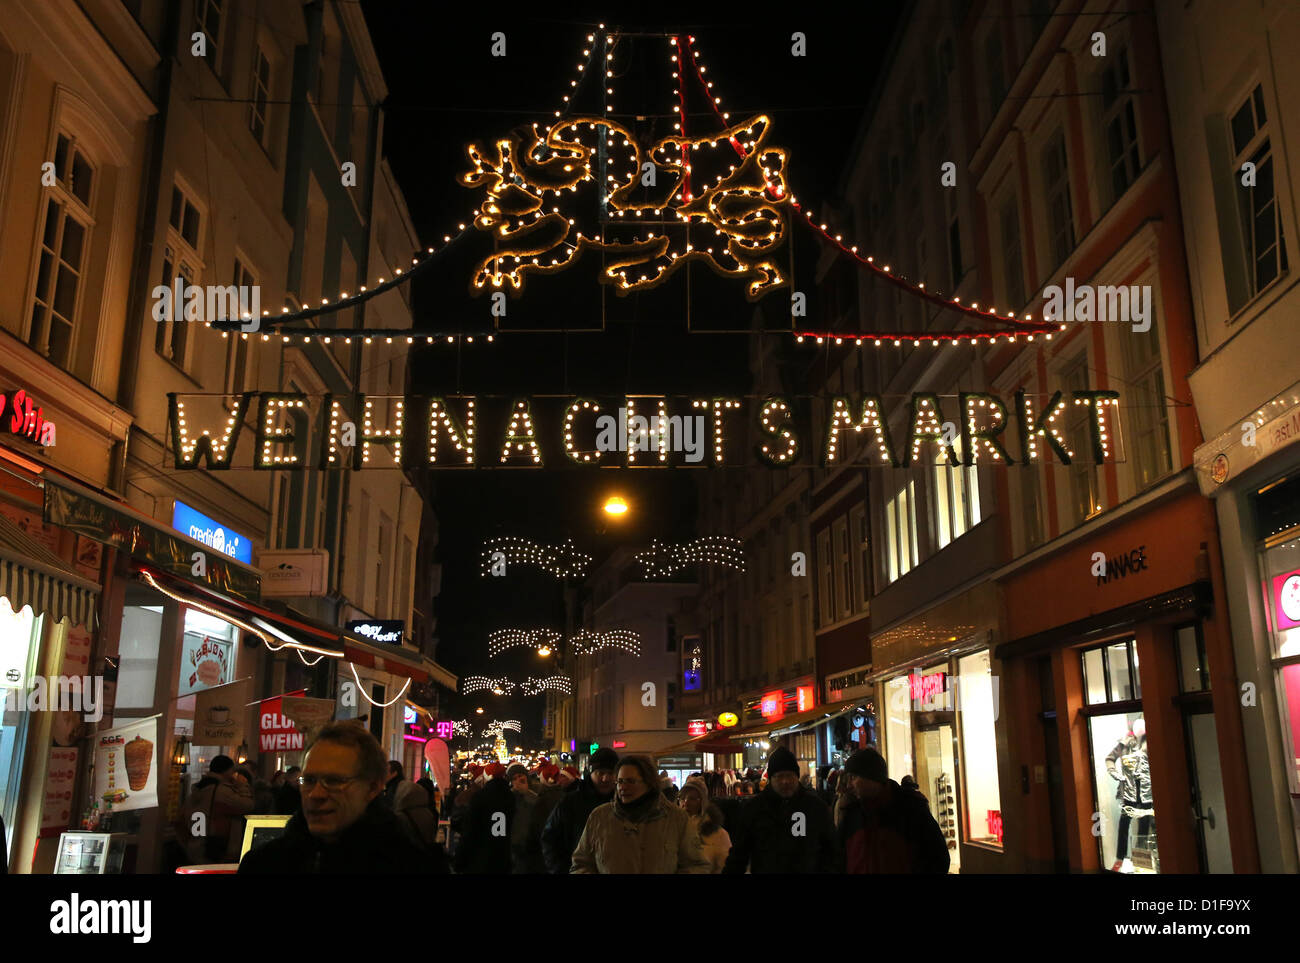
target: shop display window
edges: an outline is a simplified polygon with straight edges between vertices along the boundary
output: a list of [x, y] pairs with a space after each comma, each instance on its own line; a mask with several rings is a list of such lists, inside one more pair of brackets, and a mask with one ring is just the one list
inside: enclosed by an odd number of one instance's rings
[[960, 682], [958, 707], [966, 785], [964, 798], [966, 838], [970, 841], [1001, 847], [1003, 839], [995, 725], [998, 712], [998, 691], [991, 673], [991, 659], [988, 649], [958, 659], [958, 671]]
[[122, 628], [119, 643], [119, 660], [118, 684], [115, 705], [122, 710], [152, 708], [155, 702], [155, 685], [163, 611], [162, 605], [152, 606], [128, 605], [123, 608]]
[[889, 777], [895, 781], [900, 781], [902, 777], [913, 773], [911, 717], [911, 703], [908, 677], [901, 676], [886, 682], [885, 735], [885, 750]]
[[1264, 537], [1264, 548], [1259, 559], [1268, 608], [1274, 668], [1281, 712], [1282, 734], [1286, 753], [1290, 791], [1300, 795], [1300, 476], [1270, 486], [1254, 498], [1258, 530]]
[[[30, 606], [24, 606], [17, 614], [13, 611], [7, 598], [0, 596], [0, 800], [7, 834], [11, 834], [16, 823], [15, 814], [20, 788], [28, 721], [31, 714], [26, 711], [26, 686], [35, 670], [43, 617], [34, 616]], [[6, 839], [6, 852], [13, 852]]]

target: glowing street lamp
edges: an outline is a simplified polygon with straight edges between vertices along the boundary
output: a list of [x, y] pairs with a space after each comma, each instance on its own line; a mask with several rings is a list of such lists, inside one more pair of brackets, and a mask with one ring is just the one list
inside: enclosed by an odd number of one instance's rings
[[537, 651], [538, 655], [542, 657], [546, 657], [551, 654], [551, 650], [548, 646], [544, 645], [539, 647]]
[[477, 714], [482, 714], [484, 711], [483, 707], [479, 707], [475, 710]]
[[612, 496], [606, 500], [603, 506], [603, 510], [609, 515], [614, 516], [621, 516], [626, 514], [629, 510], [628, 503], [622, 498], [618, 496]]

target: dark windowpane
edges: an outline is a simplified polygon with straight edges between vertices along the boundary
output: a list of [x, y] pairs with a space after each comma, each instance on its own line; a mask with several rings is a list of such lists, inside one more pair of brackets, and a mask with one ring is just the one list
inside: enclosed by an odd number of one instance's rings
[[54, 258], [49, 252], [42, 251], [39, 265], [36, 292], [37, 299], [48, 303], [51, 277]]
[[171, 203], [169, 222], [172, 227], [179, 230], [181, 226], [181, 219], [183, 204], [183, 195], [179, 188], [174, 187]]
[[54, 160], [56, 177], [61, 181], [65, 179], [67, 174], [66, 164], [69, 141], [67, 137], [61, 134], [57, 137], [55, 156]]
[[1256, 122], [1257, 127], [1263, 127], [1267, 122], [1267, 120], [1261, 86], [1257, 85], [1253, 92], [1253, 101], [1255, 106]]
[[79, 222], [72, 218], [67, 218], [65, 221], [61, 255], [62, 260], [75, 269], [80, 269], [81, 263], [81, 257], [85, 234], [85, 229]]
[[190, 246], [197, 249], [199, 226], [199, 214], [196, 208], [187, 202], [185, 206], [183, 226], [181, 230], [182, 236]]
[[61, 265], [58, 270], [53, 305], [54, 311], [64, 318], [71, 320], [74, 313], [77, 289], [79, 278], [76, 273], [68, 269], [66, 265]]
[[962, 276], [962, 258], [959, 220], [954, 218], [950, 226], [950, 263], [952, 275], [951, 284], [954, 291], [958, 286]]
[[55, 318], [51, 318], [48, 357], [53, 363], [61, 365], [66, 363], [70, 353], [71, 325], [62, 322]]
[[51, 250], [55, 250], [61, 213], [61, 206], [57, 201], [50, 199], [47, 204], [46, 222], [44, 228], [43, 245]]
[[74, 195], [86, 205], [90, 204], [92, 181], [92, 169], [80, 151], [75, 151], [73, 160], [71, 189]]
[[1251, 110], [1251, 106], [1248, 100], [1238, 111], [1231, 121], [1231, 126], [1235, 152], [1239, 153], [1244, 150], [1253, 136], [1255, 131]]

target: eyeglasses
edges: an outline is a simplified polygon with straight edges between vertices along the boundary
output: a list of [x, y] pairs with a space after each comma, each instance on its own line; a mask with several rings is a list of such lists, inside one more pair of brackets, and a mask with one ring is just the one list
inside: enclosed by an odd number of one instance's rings
[[299, 779], [302, 789], [310, 792], [319, 784], [323, 786], [327, 792], [338, 792], [352, 782], [357, 781], [360, 777], [317, 776], [313, 775], [301, 775]]

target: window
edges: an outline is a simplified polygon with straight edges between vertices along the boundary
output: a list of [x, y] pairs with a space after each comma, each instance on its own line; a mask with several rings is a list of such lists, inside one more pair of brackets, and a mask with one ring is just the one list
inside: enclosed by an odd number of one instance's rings
[[375, 611], [382, 616], [388, 613], [389, 599], [389, 585], [392, 575], [387, 571], [392, 541], [392, 520], [381, 510], [378, 531], [378, 549], [375, 561], [376, 583], [376, 596]]
[[260, 45], [255, 48], [251, 88], [249, 124], [252, 133], [259, 144], [265, 145], [269, 97], [271, 84], [270, 64]]
[[1003, 49], [1001, 33], [996, 22], [985, 39], [984, 48], [985, 66], [988, 86], [987, 90], [990, 106], [989, 123], [995, 117], [1006, 95], [1005, 67], [1003, 61]]
[[915, 504], [915, 480], [910, 480], [885, 504], [886, 533], [888, 545], [886, 551], [887, 581], [893, 582], [909, 571], [917, 562], [917, 546]]
[[[19, 699], [25, 699], [32, 676], [37, 670], [42, 628], [45, 616], [35, 615], [30, 607], [23, 605], [17, 613], [13, 611], [7, 597], [0, 597], [0, 662], [4, 669], [3, 678], [18, 679], [17, 684], [5, 680], [5, 687], [0, 687], [0, 809], [7, 831], [12, 832], [15, 825], [20, 794], [24, 781], [24, 766], [29, 724], [34, 720], [35, 714], [17, 710]], [[128, 625], [133, 607], [124, 608], [123, 626]], [[133, 644], [124, 637], [122, 641], [123, 654]], [[9, 699], [10, 685], [14, 686], [14, 697]], [[157, 638], [155, 634], [153, 652], [157, 654]], [[118, 707], [126, 704], [119, 695]], [[152, 687], [148, 693], [152, 704]], [[119, 693], [122, 679], [119, 674]]]
[[193, 251], [198, 252], [201, 220], [201, 214], [192, 200], [179, 186], [174, 185], [169, 216], [169, 224]]
[[56, 183], [45, 190], [44, 221], [41, 232], [40, 254], [27, 340], [30, 345], [57, 365], [66, 367], [71, 357], [71, 346], [85, 266], [94, 221], [92, 215], [96, 171], [74, 137], [60, 132], [56, 138], [54, 161]]
[[868, 610], [870, 598], [869, 574], [871, 565], [869, 528], [868, 526], [865, 505], [858, 505], [849, 514], [849, 524], [857, 555], [856, 606], [857, 611], [862, 612]]
[[[944, 450], [940, 448], [935, 455], [934, 466], [935, 518], [939, 549], [943, 548], [976, 525], [980, 520], [979, 486], [976, 466], [949, 466]], [[964, 458], [959, 438], [952, 445], [959, 458]]]
[[1062, 265], [1073, 250], [1075, 243], [1065, 141], [1063, 133], [1057, 133], [1042, 154], [1042, 167], [1048, 218], [1048, 242], [1053, 268]]
[[1240, 172], [1246, 163], [1254, 164], [1255, 182], [1253, 186], [1243, 186], [1238, 176], [1236, 185], [1241, 247], [1244, 264], [1245, 290], [1231, 291], [1230, 307], [1233, 312], [1270, 284], [1287, 269], [1287, 255], [1275, 190], [1274, 167], [1262, 89], [1258, 84], [1232, 115], [1230, 125], [1234, 172]]
[[[1102, 511], [1103, 507], [1097, 466], [1092, 462], [1090, 434], [1090, 419], [1094, 417], [1093, 408], [1087, 405], [1068, 405], [1065, 411], [1066, 423], [1065, 434], [1067, 449], [1073, 452], [1069, 473], [1071, 525], [1079, 524]], [[1087, 355], [1085, 351], [1064, 373], [1064, 396], [1069, 397], [1074, 390], [1089, 390]]]
[[[237, 332], [231, 332], [227, 368], [227, 382], [226, 389], [229, 394], [237, 394], [245, 390], [247, 378], [248, 342], [246, 337]], [[237, 288], [251, 290], [257, 283], [256, 279], [248, 270], [239, 257], [235, 257], [233, 270], [234, 284]]]
[[820, 626], [824, 627], [835, 621], [834, 615], [835, 609], [833, 597], [833, 582], [831, 552], [831, 534], [829, 529], [823, 529], [817, 535], [817, 559]]
[[284, 548], [290, 545], [288, 525], [289, 511], [288, 480], [286, 476], [281, 475], [277, 483], [277, 513], [276, 530], [279, 534], [279, 547]]
[[1040, 476], [1041, 472], [1039, 465], [1029, 464], [1020, 467], [1015, 474], [1019, 481], [1019, 502], [1021, 506], [1024, 538], [1024, 552], [1028, 551], [1044, 542], [1045, 536]]
[[187, 301], [184, 292], [195, 283], [195, 271], [187, 261], [178, 259], [177, 248], [168, 243], [164, 248], [162, 270], [159, 284], [175, 293], [175, 283], [177, 276], [183, 280], [181, 301], [172, 303], [171, 317], [157, 324], [155, 339], [155, 348], [157, 352], [184, 368], [187, 361], [188, 336], [191, 319], [187, 317], [186, 310]]
[[1171, 458], [1167, 401], [1165, 396], [1158, 334], [1155, 325], [1146, 333], [1129, 333], [1120, 339], [1129, 388], [1126, 409], [1130, 459], [1134, 459], [1135, 480], [1140, 490], [1167, 473], [1171, 467]]
[[837, 603], [835, 609], [839, 618], [847, 618], [853, 613], [852, 568], [852, 553], [848, 523], [846, 517], [841, 517], [834, 522], [833, 533], [835, 548]]
[[905, 775], [913, 774], [911, 701], [908, 677], [904, 675], [890, 680], [885, 684], [886, 698], [885, 733], [885, 753], [889, 778], [897, 782]]
[[200, 32], [205, 36], [206, 59], [211, 67], [216, 71], [218, 60], [218, 44], [220, 34], [224, 0], [194, 0], [195, 32]]
[[998, 702], [997, 680], [991, 675], [991, 657], [988, 649], [958, 659], [960, 727], [966, 785], [963, 797], [965, 808], [965, 835], [968, 840], [1000, 847], [1003, 839], [995, 726]]
[[1008, 308], [1018, 311], [1026, 304], [1023, 268], [1023, 259], [1017, 199], [1013, 193], [1003, 206], [1000, 215], [1004, 273], [1004, 289]]
[[1102, 108], [1112, 203], [1120, 197], [1135, 180], [1141, 167], [1136, 120], [1136, 99], [1131, 90], [1130, 60], [1127, 46], [1120, 46], [1112, 57], [1105, 59], [1101, 77]]
[[949, 219], [948, 238], [950, 266], [950, 290], [955, 291], [959, 287], [963, 274], [961, 239], [959, 216], [955, 201], [949, 196], [948, 202], [949, 210]]

